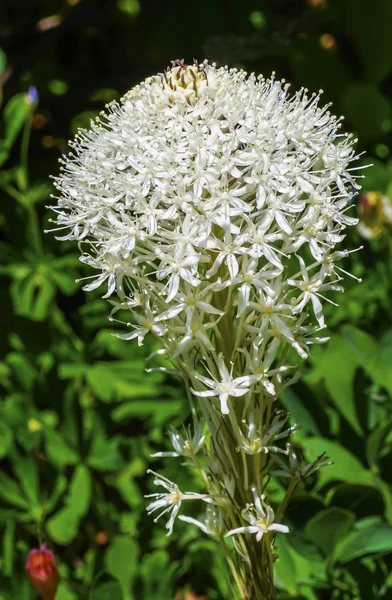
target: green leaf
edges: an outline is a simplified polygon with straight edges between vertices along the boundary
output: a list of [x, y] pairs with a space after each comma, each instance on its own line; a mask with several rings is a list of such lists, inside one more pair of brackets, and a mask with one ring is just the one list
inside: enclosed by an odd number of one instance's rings
[[290, 595], [295, 595], [298, 591], [297, 582], [298, 576], [295, 563], [290, 546], [285, 536], [282, 535], [277, 537], [275, 546], [276, 552], [278, 556], [278, 560], [275, 564], [275, 570], [276, 584], [279, 589], [283, 589], [289, 592]]
[[75, 471], [70, 484], [68, 497], [66, 501], [68, 505], [72, 507], [77, 513], [81, 517], [85, 516], [89, 508], [91, 500], [92, 485], [90, 472], [87, 467], [81, 464], [76, 467]]
[[123, 466], [124, 462], [119, 451], [118, 446], [120, 441], [118, 438], [106, 439], [102, 433], [97, 432], [93, 437], [87, 461], [89, 466], [100, 471], [111, 471], [118, 470]]
[[58, 370], [58, 374], [60, 379], [72, 379], [77, 378], [85, 374], [87, 367], [86, 363], [78, 362], [73, 363], [66, 363], [60, 364]]
[[376, 472], [378, 472], [379, 463], [381, 450], [382, 450], [384, 442], [386, 438], [390, 432], [392, 427], [392, 417], [386, 422], [380, 424], [376, 429], [371, 432], [366, 441], [366, 454], [368, 462], [371, 468]]
[[65, 507], [56, 513], [47, 523], [47, 529], [50, 535], [55, 542], [62, 545], [68, 545], [76, 536], [81, 518], [85, 516], [89, 508], [91, 500], [91, 477], [87, 468], [83, 465], [79, 465], [75, 470], [74, 474], [70, 483], [67, 496], [65, 500]]
[[56, 431], [46, 428], [45, 429], [44, 433], [45, 437], [45, 441], [46, 453], [51, 462], [52, 462], [57, 466], [61, 468], [67, 465], [72, 465], [77, 463], [79, 459], [77, 452], [69, 446], [63, 437]]
[[392, 66], [392, 42], [390, 25], [392, 21], [392, 4], [388, 1], [378, 2], [376, 6], [367, 0], [346, 0], [348, 27], [350, 33], [356, 45], [363, 64], [365, 75], [369, 80], [376, 82], [381, 82], [389, 72]]
[[131, 588], [132, 584], [136, 577], [138, 572], [138, 546], [134, 540], [126, 536], [122, 536], [114, 539], [107, 551], [105, 555], [105, 562], [107, 571], [117, 579], [122, 589], [124, 600], [132, 600]]
[[0, 422], [0, 459], [6, 457], [9, 451], [12, 446], [13, 440], [13, 435], [11, 429], [4, 423]]
[[336, 335], [331, 340], [314, 369], [313, 377], [317, 377], [317, 381], [323, 381], [336, 407], [360, 436], [363, 432], [359, 420], [356, 409], [354, 390], [354, 378], [356, 370], [358, 366], [358, 359], [347, 341], [341, 336]]
[[52, 191], [52, 185], [45, 181], [30, 186], [27, 192], [29, 202], [33, 204], [38, 203], [44, 200], [48, 200]]
[[59, 511], [47, 521], [46, 528], [52, 540], [59, 545], [68, 545], [76, 536], [78, 532], [79, 520], [79, 516], [73, 508], [65, 507]]
[[163, 550], [156, 549], [152, 554], [145, 556], [140, 567], [140, 576], [143, 582], [143, 600], [170, 599], [175, 596], [175, 591], [174, 587], [175, 581], [175, 573], [178, 568], [178, 563], [170, 559], [169, 554]]
[[3, 73], [6, 67], [7, 61], [6, 56], [3, 50], [0, 47], [0, 75]]
[[38, 272], [32, 272], [24, 279], [15, 279], [10, 288], [16, 314], [27, 317], [34, 320], [41, 321], [45, 319], [48, 315], [51, 303], [55, 295], [56, 289], [52, 282], [46, 277]]
[[[60, 583], [59, 587], [56, 594], [56, 600], [79, 600], [79, 598], [71, 589], [68, 583], [62, 580]], [[113, 600], [115, 600], [114, 597]]]
[[301, 400], [301, 399], [291, 388], [287, 388], [283, 393], [281, 399], [283, 404], [287, 410], [293, 417], [295, 423], [299, 423], [301, 426], [301, 430], [309, 434], [320, 435], [320, 430], [312, 415]]
[[89, 597], [89, 600], [122, 600], [123, 597], [120, 585], [115, 581], [110, 581], [104, 583], [92, 591]]
[[25, 93], [19, 93], [11, 98], [5, 107], [3, 115], [5, 124], [5, 128], [4, 145], [7, 150], [11, 148], [15, 140], [22, 128], [26, 120], [29, 113], [28, 106]]
[[382, 345], [378, 345], [376, 341], [367, 333], [351, 325], [346, 325], [341, 329], [344, 337], [357, 357], [359, 362], [369, 377], [375, 382], [386, 389], [392, 394], [392, 362], [390, 354], [392, 347], [386, 342]]
[[178, 414], [182, 406], [182, 402], [173, 400], [168, 401], [162, 400], [144, 400], [137, 402], [130, 402], [124, 403], [114, 409], [111, 414], [113, 420], [119, 422], [134, 417], [147, 417], [151, 416], [158, 422], [164, 422], [172, 415]]
[[313, 437], [315, 438], [306, 439], [302, 442], [309, 460], [314, 460], [324, 452], [334, 464], [321, 468], [319, 472], [319, 487], [324, 486], [327, 482], [336, 480], [354, 484], [359, 483], [363, 485], [371, 485], [373, 481], [373, 477], [370, 471], [366, 470], [359, 460], [346, 449], [337, 443], [321, 438]]
[[22, 457], [21, 455], [13, 455], [13, 463], [14, 471], [27, 498], [31, 507], [36, 506], [40, 507], [39, 486], [39, 479], [36, 461], [33, 456]]
[[381, 522], [379, 523], [372, 523], [367, 526], [361, 527], [361, 523], [358, 523], [357, 530], [350, 533], [343, 540], [339, 542], [333, 555], [334, 562], [346, 563], [357, 558], [370, 554], [388, 553], [392, 551], [392, 527]]
[[27, 357], [20, 353], [16, 352], [10, 352], [6, 357], [6, 363], [11, 366], [15, 377], [23, 390], [27, 391], [31, 389], [35, 382], [37, 377], [36, 371], [29, 361]]
[[110, 364], [97, 364], [88, 369], [86, 375], [87, 380], [95, 394], [100, 398], [106, 401], [110, 401], [113, 395], [113, 391], [115, 382], [115, 375], [110, 370]]
[[305, 531], [306, 537], [312, 541], [315, 545], [321, 549], [326, 556], [330, 555], [336, 547], [337, 542], [349, 532], [356, 520], [354, 513], [344, 509], [336, 507], [332, 507], [318, 513], [308, 521], [305, 527]]
[[342, 100], [344, 111], [351, 125], [361, 137], [370, 140], [376, 140], [392, 127], [391, 118], [391, 105], [387, 98], [372, 85], [365, 83], [353, 83], [345, 89]]
[[25, 510], [29, 510], [29, 505], [27, 501], [19, 487], [16, 482], [4, 473], [0, 472], [0, 498], [1, 498], [10, 504], [18, 508]]

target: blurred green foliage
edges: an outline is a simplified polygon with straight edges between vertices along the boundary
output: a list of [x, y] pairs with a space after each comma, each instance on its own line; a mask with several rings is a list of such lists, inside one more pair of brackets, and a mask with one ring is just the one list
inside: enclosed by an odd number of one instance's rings
[[[269, 75], [272, 70], [298, 87], [325, 90], [325, 102], [334, 101], [334, 111], [347, 115], [347, 127], [359, 135], [359, 151], [366, 150], [367, 175], [363, 188], [392, 197], [392, 35], [392, 3], [388, 0], [199, 0], [198, 5], [172, 0], [168, 3], [138, 0], [2, 0], [0, 11], [1, 124], [0, 131], [1, 336], [0, 341], [0, 600], [37, 598], [23, 573], [26, 552], [44, 538], [58, 556], [62, 580], [57, 600], [168, 600], [203, 597], [213, 600], [233, 598], [225, 563], [213, 542], [179, 521], [171, 538], [146, 515], [143, 494], [151, 490], [144, 473], [157, 462], [148, 455], [165, 445], [165, 428], [186, 421], [188, 411], [181, 386], [159, 373], [145, 375], [145, 358], [156, 349], [150, 340], [142, 349], [111, 336], [108, 305], [97, 293], [86, 296], [74, 280], [87, 274], [72, 243], [58, 244], [42, 231], [50, 226], [46, 205], [51, 204], [49, 175], [58, 172], [57, 159], [77, 127], [87, 125], [108, 100], [116, 98], [143, 77], [163, 69], [173, 58], [205, 58]], [[292, 535], [278, 538], [276, 571], [280, 597], [306, 600], [392, 598], [392, 303], [392, 233], [387, 228], [380, 238], [364, 242], [365, 249], [348, 257], [345, 267], [364, 282], [346, 278], [346, 293], [338, 298], [340, 306], [327, 309], [332, 341], [315, 349], [299, 383], [280, 399], [302, 429], [294, 437], [298, 452], [311, 459], [325, 451], [333, 462], [296, 494], [287, 516]], [[190, 478], [174, 464], [165, 466], [167, 477]], [[354, 231], [345, 242], [351, 249], [363, 243]], [[29, 85], [38, 88], [39, 103], [35, 99]], [[277, 485], [274, 500], [283, 492]]]

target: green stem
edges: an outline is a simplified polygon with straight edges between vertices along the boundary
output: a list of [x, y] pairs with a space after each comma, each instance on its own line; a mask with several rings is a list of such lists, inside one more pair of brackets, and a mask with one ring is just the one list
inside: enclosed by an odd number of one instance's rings
[[32, 124], [32, 115], [29, 115], [24, 125], [21, 144], [20, 159], [21, 166], [23, 170], [23, 179], [21, 183], [22, 190], [26, 195], [29, 181], [28, 172], [28, 154], [31, 134]]
[[244, 585], [240, 578], [235, 565], [230, 555], [230, 553], [227, 547], [222, 535], [220, 535], [219, 538], [221, 544], [228, 564], [241, 596], [241, 600], [247, 600], [248, 596], [246, 590], [244, 589]]
[[300, 477], [298, 473], [298, 476], [294, 476], [289, 485], [286, 491], [284, 498], [277, 511], [276, 516], [276, 522], [279, 523], [281, 522], [284, 516], [293, 494], [296, 488], [300, 481]]

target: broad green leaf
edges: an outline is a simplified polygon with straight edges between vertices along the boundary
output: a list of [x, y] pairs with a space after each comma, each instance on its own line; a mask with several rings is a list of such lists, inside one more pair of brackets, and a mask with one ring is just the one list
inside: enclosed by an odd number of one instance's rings
[[110, 364], [97, 364], [88, 369], [86, 374], [87, 380], [96, 395], [103, 400], [108, 401], [112, 399], [115, 380], [115, 375], [110, 370]]
[[361, 519], [370, 514], [382, 514], [384, 510], [385, 506], [382, 494], [378, 487], [376, 478], [373, 486], [367, 485], [341, 483], [334, 486], [331, 490], [328, 496], [329, 505], [343, 508], [356, 514], [357, 519]]
[[350, 530], [355, 522], [356, 518], [352, 512], [338, 507], [332, 507], [318, 513], [307, 522], [305, 529], [306, 537], [309, 539], [328, 556], [334, 549], [338, 541], [345, 536]]
[[70, 295], [76, 292], [77, 288], [77, 285], [75, 281], [76, 277], [76, 273], [74, 270], [70, 270], [69, 266], [61, 264], [62, 262], [57, 261], [53, 263], [53, 269], [51, 270], [50, 277], [57, 287], [66, 295]]
[[29, 504], [24, 495], [15, 481], [4, 473], [0, 472], [0, 497], [8, 503], [18, 508], [25, 510], [29, 510]]
[[356, 409], [353, 385], [355, 372], [358, 366], [358, 359], [348, 343], [343, 337], [337, 335], [333, 337], [328, 345], [314, 370], [317, 374], [317, 379], [323, 381], [335, 405], [357, 433], [361, 436], [362, 430]]
[[40, 506], [39, 487], [39, 476], [36, 461], [33, 456], [28, 456], [24, 457], [14, 454], [13, 457], [13, 463], [14, 471], [17, 476], [21, 486], [29, 502], [30, 506], [35, 505]]
[[79, 457], [76, 451], [70, 447], [60, 433], [59, 433], [46, 427], [44, 431], [45, 440], [46, 453], [51, 461], [60, 468], [64, 467], [66, 465], [72, 465], [78, 462]]
[[31, 389], [35, 382], [37, 377], [36, 371], [29, 360], [26, 356], [18, 352], [10, 352], [6, 357], [6, 363], [11, 367], [18, 382], [23, 390], [27, 391]]
[[352, 350], [356, 355], [361, 365], [369, 377], [379, 385], [387, 389], [392, 395], [392, 379], [391, 358], [389, 352], [389, 348], [388, 344], [380, 345], [367, 333], [351, 325], [345, 325], [342, 329], [343, 335], [348, 342]]
[[363, 139], [371, 140], [377, 139], [382, 135], [386, 127], [391, 127], [391, 106], [389, 101], [376, 87], [366, 83], [353, 83], [345, 89], [342, 101], [345, 113], [351, 125]]
[[369, 81], [380, 82], [389, 73], [392, 67], [392, 41], [390, 33], [390, 25], [392, 21], [392, 4], [387, 0], [374, 4], [366, 0], [346, 0], [347, 15], [348, 23], [348, 30], [357, 48], [363, 64], [365, 75]]
[[90, 507], [92, 488], [91, 476], [87, 467], [81, 464], [77, 466], [71, 481], [69, 489], [69, 494], [65, 502], [76, 511], [80, 517], [84, 517]]
[[[154, 397], [158, 396], [158, 391], [156, 386], [154, 382], [147, 379], [144, 383], [136, 382], [131, 382], [124, 380], [119, 379], [115, 381], [115, 389], [119, 399], [124, 399]], [[147, 375], [150, 377], [150, 374]]]
[[355, 456], [342, 446], [335, 442], [330, 441], [326, 439], [314, 437], [307, 439], [302, 442], [309, 460], [314, 460], [324, 452], [332, 462], [333, 464], [322, 468], [319, 472], [319, 482], [320, 488], [328, 482], [336, 480], [348, 483], [359, 483], [363, 485], [371, 485], [373, 481], [373, 477], [370, 471], [365, 468]]
[[59, 511], [47, 521], [46, 528], [51, 538], [55, 542], [60, 545], [68, 545], [77, 535], [80, 517], [73, 507], [65, 507]]
[[111, 415], [114, 421], [119, 422], [134, 417], [152, 417], [158, 422], [166, 421], [170, 416], [178, 414], [181, 408], [182, 402], [173, 400], [168, 401], [162, 400], [157, 401], [147, 400], [143, 400], [138, 402], [129, 402], [121, 404], [112, 411]]
[[15, 279], [10, 287], [16, 314], [27, 317], [34, 320], [41, 321], [47, 317], [51, 304], [56, 292], [55, 287], [51, 281], [45, 276], [38, 272], [32, 272], [24, 279]]
[[81, 376], [85, 374], [87, 368], [87, 364], [76, 362], [74, 363], [66, 363], [60, 364], [58, 370], [58, 374], [60, 379], [73, 379]]
[[278, 560], [275, 564], [275, 568], [276, 586], [280, 589], [284, 589], [292, 596], [298, 592], [297, 582], [298, 576], [294, 559], [292, 555], [292, 551], [284, 534], [277, 537], [275, 546], [276, 552], [278, 556]]
[[63, 495], [67, 487], [68, 482], [66, 477], [61, 473], [56, 479], [52, 490], [48, 498], [45, 502], [45, 511], [49, 514], [51, 513]]
[[114, 539], [112, 542], [105, 555], [105, 563], [107, 571], [119, 581], [123, 594], [124, 600], [132, 600], [133, 596], [131, 592], [131, 586], [138, 573], [138, 547], [135, 541], [129, 537], [123, 536]]
[[93, 589], [89, 597], [89, 600], [122, 600], [123, 597], [120, 585], [115, 581], [109, 581], [111, 582], [106, 582]]
[[99, 433], [96, 433], [93, 437], [87, 461], [89, 466], [100, 471], [111, 471], [118, 470], [123, 466], [124, 461], [119, 451], [118, 447], [120, 440], [115, 437], [109, 440]]
[[75, 470], [74, 474], [70, 483], [67, 496], [65, 500], [65, 507], [56, 513], [47, 523], [47, 529], [53, 540], [57, 543], [63, 545], [69, 544], [77, 535], [80, 520], [85, 515], [89, 508], [91, 500], [91, 477], [87, 468], [83, 465], [79, 465]]
[[[56, 595], [56, 600], [79, 600], [78, 595], [72, 591], [68, 583], [63, 580], [60, 580], [59, 588], [58, 589]], [[115, 600], [115, 598], [112, 599]]]
[[392, 527], [384, 523], [381, 522], [377, 523], [373, 523], [360, 529], [358, 526], [357, 530], [350, 533], [344, 539], [339, 542], [333, 555], [334, 562], [346, 563], [356, 558], [370, 554], [388, 553], [392, 551]]
[[27, 190], [28, 198], [29, 202], [33, 204], [38, 203], [44, 200], [48, 200], [52, 191], [52, 187], [50, 183], [46, 181], [43, 181], [29, 187], [28, 192]]
[[291, 388], [287, 388], [283, 393], [281, 399], [284, 406], [294, 419], [294, 422], [300, 424], [301, 430], [305, 433], [316, 435], [320, 435], [320, 431], [313, 417], [299, 397]]

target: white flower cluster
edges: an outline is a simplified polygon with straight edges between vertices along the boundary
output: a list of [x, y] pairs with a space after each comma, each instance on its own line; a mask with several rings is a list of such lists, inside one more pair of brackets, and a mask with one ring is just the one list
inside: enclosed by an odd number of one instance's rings
[[[105, 283], [115, 311], [127, 310], [129, 332], [118, 336], [126, 340], [137, 339], [140, 345], [149, 332], [159, 339], [167, 355], [190, 382], [190, 395], [198, 397], [212, 436], [219, 434], [221, 414], [230, 416], [228, 422], [246, 471], [249, 460], [257, 461], [249, 470], [258, 480], [244, 483], [246, 499], [253, 493], [255, 506], [243, 509], [243, 519], [250, 524], [230, 531], [255, 533], [260, 541], [266, 531], [288, 531], [285, 526], [273, 526], [273, 512], [265, 503], [260, 475], [270, 453], [289, 452], [278, 443], [293, 430], [284, 428], [287, 419], [271, 409], [273, 400], [289, 381], [285, 380], [287, 350], [293, 348], [300, 357], [307, 358], [310, 344], [324, 340], [314, 335], [325, 326], [322, 305], [325, 291], [341, 290], [339, 260], [349, 252], [334, 249], [343, 240], [345, 228], [358, 222], [348, 215], [355, 181], [353, 138], [340, 132], [341, 120], [329, 114], [329, 106], [319, 107], [319, 95], [308, 95], [307, 89], [293, 92], [288, 84], [205, 63], [188, 66], [177, 60], [165, 74], [150, 78], [132, 90], [91, 125], [91, 131], [80, 131], [72, 145], [74, 151], [63, 159], [62, 174], [54, 181], [58, 190], [55, 231], [65, 230], [64, 239], [78, 240], [83, 250], [82, 261], [97, 271], [83, 289], [90, 291]], [[240, 468], [227, 443], [222, 451], [211, 450], [209, 473], [215, 472], [217, 483], [213, 495], [182, 494], [175, 485], [160, 477], [154, 481], [164, 486], [169, 494], [159, 494], [148, 509], [170, 511], [169, 532], [183, 499], [197, 498], [219, 504], [219, 487], [236, 494], [234, 478], [238, 485]], [[174, 450], [170, 456], [194, 456], [204, 443], [202, 428], [196, 428], [195, 439], [171, 434]], [[204, 530], [219, 528], [209, 506], [209, 520], [199, 526]], [[221, 466], [213, 471], [216, 456]], [[203, 466], [207, 487], [211, 484]]]
[[[283, 342], [292, 346], [302, 358], [307, 356], [312, 333], [325, 326], [320, 299], [325, 291], [339, 289], [336, 262], [348, 252], [334, 252], [335, 245], [343, 239], [345, 227], [357, 222], [347, 214], [355, 182], [349, 164], [355, 158], [351, 136], [338, 133], [340, 121], [318, 106], [319, 96], [308, 96], [304, 89], [292, 95], [287, 84], [205, 64], [189, 67], [178, 65], [163, 77], [150, 78], [127, 94], [120, 105], [114, 103], [89, 132], [81, 131], [73, 143], [74, 153], [65, 159], [62, 174], [58, 179], [57, 226], [69, 231], [62, 239], [75, 239], [84, 243], [85, 253], [80, 259], [99, 272], [84, 289], [91, 290], [107, 282], [106, 298], [115, 293], [132, 314], [131, 330], [124, 339], [137, 338], [140, 345], [148, 331], [160, 338], [171, 357], [186, 356], [192, 348], [205, 358], [218, 345], [227, 363], [236, 359], [239, 350], [248, 352], [243, 358], [246, 371], [234, 379], [221, 360], [210, 364], [210, 378], [198, 378], [209, 391], [204, 395], [219, 395], [223, 412], [228, 412], [227, 397], [251, 394], [259, 379], [268, 393], [274, 393], [269, 370]], [[233, 330], [232, 343], [228, 348], [222, 338], [222, 321]], [[310, 317], [309, 301], [315, 316]]]

